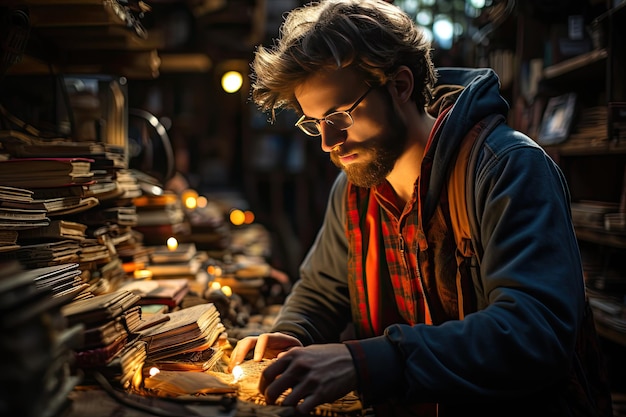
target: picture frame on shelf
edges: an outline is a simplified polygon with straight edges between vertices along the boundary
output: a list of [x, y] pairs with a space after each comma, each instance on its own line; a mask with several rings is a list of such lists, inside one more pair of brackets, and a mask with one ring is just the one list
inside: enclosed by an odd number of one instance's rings
[[563, 142], [569, 137], [575, 114], [577, 97], [575, 93], [569, 93], [550, 98], [544, 111], [537, 142], [542, 145], [555, 145]]

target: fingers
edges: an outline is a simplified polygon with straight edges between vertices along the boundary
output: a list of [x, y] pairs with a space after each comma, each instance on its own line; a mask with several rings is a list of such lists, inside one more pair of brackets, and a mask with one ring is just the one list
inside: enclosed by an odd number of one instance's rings
[[269, 338], [269, 334], [261, 334], [257, 339], [254, 354], [253, 360], [256, 361], [261, 361], [264, 357], [268, 342]]
[[228, 372], [232, 372], [233, 367], [243, 362], [248, 352], [256, 345], [257, 341], [257, 337], [247, 337], [240, 340], [235, 347], [232, 352], [228, 367]]
[[286, 355], [282, 355], [282, 359], [278, 359], [271, 365], [267, 367], [261, 376], [259, 387], [259, 391], [264, 394], [267, 404], [275, 404], [278, 398], [284, 393], [291, 389], [282, 401], [281, 405], [286, 406], [295, 406], [300, 414], [305, 415], [310, 413], [315, 407], [323, 402], [316, 393], [316, 387], [311, 385], [311, 381], [306, 378], [302, 379], [302, 375], [292, 361], [293, 357]]
[[267, 367], [265, 369], [262, 373], [259, 382], [259, 392], [263, 393], [268, 404], [274, 404], [276, 400], [285, 390], [291, 386], [292, 382], [289, 377], [284, 375], [284, 373], [289, 366], [291, 360], [283, 358], [284, 359], [278, 359]]

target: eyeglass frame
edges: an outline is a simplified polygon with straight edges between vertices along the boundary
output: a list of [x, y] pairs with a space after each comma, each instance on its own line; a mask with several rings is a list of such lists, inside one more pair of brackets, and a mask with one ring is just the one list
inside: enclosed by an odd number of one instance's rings
[[[314, 137], [321, 136], [321, 123], [322, 121], [326, 122], [329, 126], [334, 127], [334, 123], [328, 120], [328, 118], [334, 115], [339, 114], [346, 114], [351, 122], [349, 126], [338, 130], [344, 131], [348, 129], [354, 125], [354, 119], [351, 114], [365, 98], [374, 88], [373, 86], [370, 86], [364, 94], [354, 102], [354, 103], [349, 109], [340, 111], [335, 111], [327, 115], [320, 119], [314, 118], [310, 118], [303, 114], [295, 124], [295, 126], [302, 130], [306, 135]], [[314, 122], [317, 127], [319, 134], [312, 134], [301, 125], [305, 122]]]

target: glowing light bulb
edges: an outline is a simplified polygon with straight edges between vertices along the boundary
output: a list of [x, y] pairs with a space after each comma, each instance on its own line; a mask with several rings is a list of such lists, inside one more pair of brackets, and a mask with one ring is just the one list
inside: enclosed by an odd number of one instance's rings
[[160, 373], [160, 370], [156, 367], [151, 367], [149, 371], [149, 376], [151, 377], [156, 375]]
[[176, 238], [175, 237], [171, 237], [169, 238], [168, 238], [166, 243], [167, 247], [170, 251], [174, 251], [176, 250], [178, 246], [178, 242]]

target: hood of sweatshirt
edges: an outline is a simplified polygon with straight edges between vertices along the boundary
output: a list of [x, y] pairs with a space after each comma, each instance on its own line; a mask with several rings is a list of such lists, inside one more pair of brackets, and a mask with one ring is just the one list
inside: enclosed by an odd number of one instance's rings
[[492, 69], [438, 68], [438, 80], [433, 92], [433, 99], [426, 111], [436, 118], [446, 108], [452, 106], [445, 117], [445, 121], [436, 133], [438, 140], [434, 141], [436, 146], [431, 147], [425, 157], [432, 159], [432, 168], [425, 198], [422, 202], [422, 215], [425, 222], [430, 219], [439, 203], [439, 199], [443, 186], [447, 180], [454, 159], [463, 138], [472, 127], [489, 115], [494, 114], [508, 115], [509, 105], [500, 93], [500, 82], [498, 77]]

